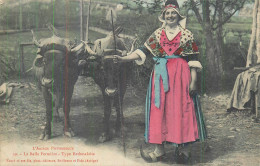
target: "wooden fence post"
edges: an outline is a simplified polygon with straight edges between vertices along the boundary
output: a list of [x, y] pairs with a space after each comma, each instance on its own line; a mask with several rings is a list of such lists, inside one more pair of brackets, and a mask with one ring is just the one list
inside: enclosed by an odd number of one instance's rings
[[19, 56], [20, 64], [20, 69], [21, 75], [24, 75], [25, 73], [24, 57], [24, 47], [26, 46], [30, 46], [35, 44], [31, 42], [27, 43], [20, 43], [19, 46], [19, 54], [20, 58]]
[[84, 40], [83, 31], [83, 8], [84, 8], [83, 4], [83, 0], [80, 0], [79, 2], [80, 8], [80, 12], [79, 10], [80, 14], [80, 40]]
[[89, 24], [90, 16], [91, 4], [91, 0], [89, 2], [88, 8], [88, 12], [86, 24], [86, 32], [85, 41], [88, 41], [89, 39]]

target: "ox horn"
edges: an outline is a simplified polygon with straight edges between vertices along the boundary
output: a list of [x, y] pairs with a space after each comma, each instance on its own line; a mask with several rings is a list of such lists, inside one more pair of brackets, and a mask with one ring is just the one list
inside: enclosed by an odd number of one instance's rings
[[124, 29], [120, 26], [116, 28], [115, 31], [115, 35], [118, 36], [123, 30]]
[[31, 32], [33, 36], [33, 42], [36, 46], [40, 48], [41, 47], [39, 43], [36, 39], [35, 34], [34, 36], [34, 31], [32, 29]]
[[81, 43], [72, 49], [71, 48], [71, 52], [75, 52], [79, 51], [83, 46], [84, 48], [85, 43], [83, 42]]
[[82, 41], [85, 45], [85, 49], [89, 54], [94, 55], [99, 55], [91, 49], [87, 42], [86, 42], [82, 40]]
[[47, 24], [46, 24], [48, 28], [53, 34], [54, 35], [58, 37], [60, 37], [59, 33], [58, 33], [56, 28], [50, 23], [49, 23]]
[[134, 46], [137, 40], [137, 38], [135, 38], [133, 42], [129, 53], [126, 54], [129, 55], [134, 51]]

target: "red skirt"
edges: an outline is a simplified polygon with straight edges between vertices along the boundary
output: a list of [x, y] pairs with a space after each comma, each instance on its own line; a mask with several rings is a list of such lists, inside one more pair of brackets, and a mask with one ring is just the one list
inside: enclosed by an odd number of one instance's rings
[[156, 108], [154, 101], [155, 97], [154, 92], [154, 71], [152, 74], [152, 83], [150, 109], [148, 143], [160, 144], [165, 141], [173, 143], [178, 144], [186, 143], [195, 141], [199, 139], [198, 130], [195, 111], [193, 100], [189, 94], [189, 85], [191, 80], [190, 69], [187, 62], [181, 58], [175, 58], [173, 59], [168, 59], [167, 65], [168, 75], [168, 79], [169, 91], [165, 93], [163, 89], [163, 84], [161, 79], [160, 82], [160, 108]]

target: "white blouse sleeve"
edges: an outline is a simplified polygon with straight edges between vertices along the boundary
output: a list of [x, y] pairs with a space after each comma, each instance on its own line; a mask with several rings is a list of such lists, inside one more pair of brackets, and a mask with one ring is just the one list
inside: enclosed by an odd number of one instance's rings
[[139, 65], [145, 64], [144, 63], [146, 59], [146, 55], [143, 53], [144, 52], [139, 49], [138, 49], [133, 52], [140, 56], [141, 59], [139, 60], [135, 60], [136, 64]]
[[200, 72], [202, 69], [203, 68], [200, 62], [199, 61], [191, 60], [193, 61], [189, 61], [188, 64], [190, 68], [192, 67], [197, 69], [197, 72]]

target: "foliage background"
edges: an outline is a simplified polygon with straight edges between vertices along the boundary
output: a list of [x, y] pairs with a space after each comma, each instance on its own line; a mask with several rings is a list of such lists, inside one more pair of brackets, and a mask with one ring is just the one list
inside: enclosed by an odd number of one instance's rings
[[[25, 42], [30, 42], [32, 38], [31, 34], [29, 30], [34, 29], [38, 39], [51, 36], [51, 32], [46, 29], [46, 24], [51, 23], [57, 28], [63, 37], [79, 40], [79, 28], [80, 23], [79, 14], [79, 2], [75, 1], [66, 1], [62, 0], [48, 1], [38, 1], [36, 0], [29, 3], [25, 3], [18, 6], [4, 5], [0, 5], [0, 60], [6, 63], [1, 63], [0, 84], [14, 77], [25, 77], [20, 74], [19, 51], [19, 44]], [[231, 89], [234, 83], [236, 77], [239, 72], [234, 70], [234, 67], [244, 67], [247, 61], [245, 61], [251, 33], [252, 17], [247, 17], [233, 16], [229, 22], [224, 27], [224, 52], [222, 58], [224, 69], [222, 84], [223, 84], [223, 91]], [[153, 6], [149, 8], [144, 8], [140, 2], [121, 0], [108, 0], [105, 2], [115, 4], [119, 3], [124, 5], [124, 9], [117, 12], [117, 17], [116, 26], [122, 26], [124, 29], [123, 33], [138, 37], [136, 48], [140, 47], [151, 33], [161, 25], [157, 19], [161, 11], [157, 9], [152, 10]], [[131, 84], [137, 88], [146, 90], [146, 87], [153, 63], [149, 60], [142, 66], [135, 65], [133, 70]], [[91, 6], [90, 26], [105, 29], [110, 31], [112, 29], [110, 24], [106, 17], [108, 9], [95, 8], [95, 4]], [[201, 51], [205, 50], [205, 47], [202, 43], [202, 30], [193, 13], [187, 13], [183, 8], [181, 13], [186, 13], [188, 19], [187, 26], [193, 33]], [[25, 57], [25, 64], [26, 70], [30, 68], [36, 52], [36, 48], [32, 47], [26, 47], [24, 51]], [[90, 30], [90, 42], [96, 39], [105, 36]], [[87, 17], [88, 3], [84, 2], [84, 18]], [[6, 31], [19, 31], [21, 33], [6, 33]], [[201, 62], [204, 63], [203, 56], [201, 56]], [[205, 75], [201, 74], [200, 77], [208, 77]], [[20, 11], [16, 9], [22, 10], [22, 16], [20, 15]], [[207, 83], [214, 84], [214, 81]], [[84, 23], [87, 23], [85, 18]], [[20, 21], [22, 17], [22, 22]]]

